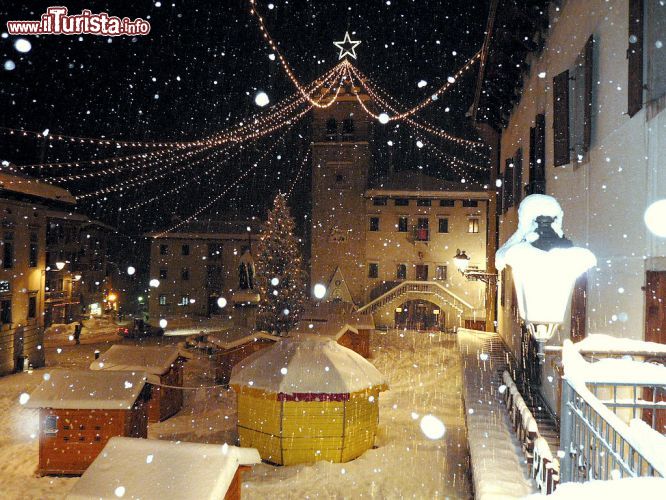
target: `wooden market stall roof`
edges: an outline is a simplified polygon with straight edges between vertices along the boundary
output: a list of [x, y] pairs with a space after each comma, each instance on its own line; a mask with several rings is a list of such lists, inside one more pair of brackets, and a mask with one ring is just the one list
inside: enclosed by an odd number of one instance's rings
[[43, 382], [31, 393], [30, 398], [25, 406], [29, 408], [77, 409], [132, 409], [146, 383], [147, 375], [145, 371], [121, 371], [107, 372], [75, 370], [55, 370], [45, 374]]
[[161, 500], [172, 498], [221, 499], [225, 497], [239, 466], [257, 464], [261, 459], [256, 449], [234, 446], [113, 437], [68, 494], [66, 499], [75, 500], [121, 497]]
[[174, 362], [180, 357], [190, 357], [190, 355], [181, 351], [178, 346], [146, 346], [114, 345], [97, 359], [90, 364], [90, 370], [119, 371], [117, 370], [144, 371], [152, 375], [164, 375], [171, 369]]

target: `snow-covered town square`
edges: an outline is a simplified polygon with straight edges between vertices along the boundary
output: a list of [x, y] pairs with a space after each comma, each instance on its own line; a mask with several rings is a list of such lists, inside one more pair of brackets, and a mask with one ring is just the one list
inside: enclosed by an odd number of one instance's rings
[[0, 498], [9, 500], [498, 499], [662, 499], [666, 491], [666, 154], [666, 3], [662, 0], [391, 0], [271, 1], [87, 0], [61, 4], [0, 1]]

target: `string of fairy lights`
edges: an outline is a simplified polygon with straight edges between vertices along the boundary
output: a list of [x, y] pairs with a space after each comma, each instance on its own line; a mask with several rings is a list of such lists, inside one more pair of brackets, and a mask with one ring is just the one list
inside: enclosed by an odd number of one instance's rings
[[266, 157], [273, 152], [279, 142], [283, 141], [287, 133], [291, 130], [291, 125], [282, 135], [279, 140], [274, 142], [270, 147], [265, 150], [258, 160], [245, 170], [241, 174], [236, 180], [226, 186], [220, 193], [213, 197], [206, 203], [198, 208], [193, 214], [166, 230], [156, 235], [157, 238], [162, 237], [169, 233], [173, 232], [184, 225], [189, 223], [194, 220], [200, 215], [226, 195], [229, 191], [239, 183], [260, 165]]
[[[3, 166], [0, 170], [37, 172], [35, 179], [17, 177], [7, 183], [28, 183], [38, 181], [56, 184], [108, 178], [115, 182], [86, 192], [75, 193], [76, 200], [107, 201], [110, 194], [121, 196], [133, 189], [159, 181], [167, 183], [166, 188], [147, 198], [118, 209], [126, 212], [146, 207], [165, 197], [183, 192], [195, 182], [200, 184], [227, 170], [229, 162], [243, 151], [246, 145], [279, 132], [282, 136], [265, 150], [258, 160], [245, 169], [221, 191], [200, 206], [187, 218], [159, 235], [164, 235], [195, 219], [219, 201], [262, 163], [299, 121], [313, 109], [327, 109], [337, 101], [345, 88], [350, 88], [363, 111], [384, 126], [392, 122], [403, 122], [419, 133], [425, 133], [448, 142], [481, 159], [479, 164], [464, 160], [440, 149], [431, 141], [420, 138], [418, 147], [426, 146], [430, 152], [461, 176], [470, 171], [487, 172], [487, 157], [483, 143], [451, 134], [415, 115], [439, 100], [479, 61], [480, 52], [475, 54], [427, 98], [411, 106], [400, 102], [345, 58], [306, 86], [301, 83], [277, 43], [271, 36], [255, 0], [249, 0], [250, 13], [257, 21], [263, 38], [273, 52], [285, 74], [296, 89], [295, 93], [244, 120], [202, 138], [177, 141], [139, 141], [102, 137], [98, 138], [52, 133], [47, 129], [41, 132], [0, 126], [0, 134], [74, 145], [98, 147], [93, 158]], [[308, 149], [304, 154], [286, 192], [287, 198], [292, 195], [310, 157]], [[139, 152], [128, 152], [127, 148], [144, 149]], [[110, 148], [124, 154], [114, 156]], [[365, 91], [364, 99], [358, 89]]]

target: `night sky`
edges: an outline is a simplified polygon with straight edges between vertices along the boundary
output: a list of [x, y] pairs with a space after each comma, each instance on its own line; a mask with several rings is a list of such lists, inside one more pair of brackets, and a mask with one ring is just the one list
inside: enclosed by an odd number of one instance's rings
[[[249, 2], [241, 0], [159, 1], [30, 2], [30, 6], [0, 0], [1, 33], [0, 51], [0, 126], [86, 137], [107, 137], [145, 141], [205, 138], [262, 110], [253, 102], [258, 90], [266, 91], [273, 104], [296, 91], [261, 36], [257, 21], [249, 12]], [[400, 102], [410, 107], [432, 94], [457, 69], [481, 47], [487, 14], [487, 2], [420, 0], [306, 2], [277, 0], [257, 2], [270, 32], [302, 83], [306, 84], [338, 63], [338, 52], [331, 42], [342, 39], [347, 29], [361, 43], [355, 65]], [[177, 217], [186, 218], [234, 180], [279, 138], [279, 133], [249, 145], [224, 168], [193, 183], [176, 195], [159, 195], [211, 167], [211, 162], [117, 193], [79, 201], [81, 211], [117, 226], [123, 234], [136, 234], [155, 229], [167, 229]], [[290, 132], [267, 161], [198, 218], [216, 218], [220, 213], [263, 216], [275, 192], [289, 188], [310, 140], [307, 119]], [[6, 20], [38, 19], [48, 6], [65, 4], [72, 15], [84, 8], [113, 15], [147, 19], [152, 25], [149, 36], [107, 38], [93, 35], [24, 37], [32, 43], [31, 51], [21, 54], [13, 46], [17, 37], [6, 35]], [[0, 159], [16, 165], [109, 157], [137, 152], [59, 143], [33, 137], [15, 138], [0, 130]], [[476, 138], [463, 115], [472, 102], [476, 68], [465, 78], [459, 80], [452, 91], [419, 115], [449, 132]], [[383, 168], [387, 137], [392, 139], [399, 153], [396, 169], [423, 167], [426, 172], [457, 180], [461, 177], [424, 151], [413, 147], [417, 138], [404, 127], [383, 129], [374, 149], [379, 170]], [[131, 184], [135, 172], [60, 183], [76, 194], [89, 192], [125, 179]], [[301, 227], [307, 206], [309, 180], [307, 169], [290, 199]], [[464, 151], [425, 135], [439, 147], [466, 159]], [[137, 210], [123, 211], [123, 207], [158, 196], [158, 200]], [[54, 175], [54, 171], [25, 170], [33, 175]], [[424, 88], [417, 85], [422, 79], [428, 83]]]

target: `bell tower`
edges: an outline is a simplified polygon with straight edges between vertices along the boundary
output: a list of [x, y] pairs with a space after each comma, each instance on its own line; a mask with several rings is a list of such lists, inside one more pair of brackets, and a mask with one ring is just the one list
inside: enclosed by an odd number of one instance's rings
[[[371, 159], [369, 144], [371, 127], [370, 118], [361, 107], [357, 98], [366, 101], [369, 97], [360, 88], [349, 85], [341, 89], [335, 103], [327, 108], [314, 108], [312, 155], [312, 184], [311, 281], [328, 285], [334, 274], [344, 279], [354, 302], [360, 305], [363, 301], [366, 270], [365, 254], [367, 222], [364, 195], [367, 186]], [[332, 95], [336, 89], [323, 89], [322, 94]], [[320, 102], [325, 103], [328, 97], [324, 96]]]

